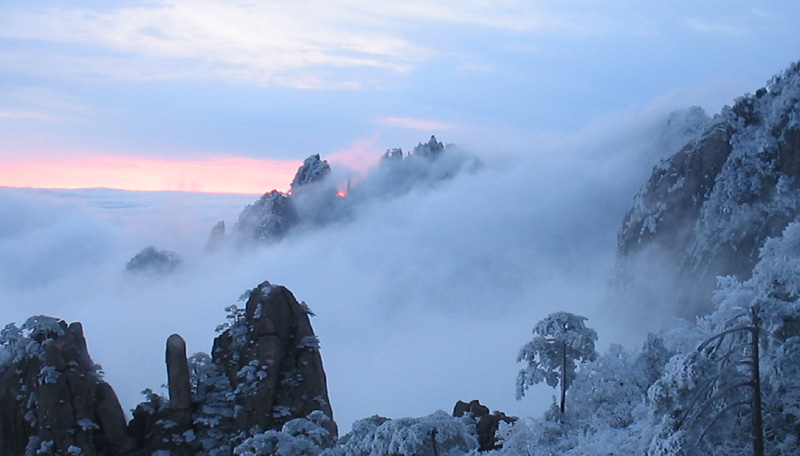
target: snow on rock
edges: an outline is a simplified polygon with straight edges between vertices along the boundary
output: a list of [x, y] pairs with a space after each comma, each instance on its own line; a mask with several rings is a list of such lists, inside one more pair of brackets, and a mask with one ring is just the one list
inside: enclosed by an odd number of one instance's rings
[[298, 170], [291, 184], [291, 193], [294, 193], [301, 188], [310, 184], [321, 182], [330, 174], [331, 168], [327, 161], [321, 159], [319, 154], [315, 154], [305, 159], [303, 164]]
[[274, 190], [263, 195], [255, 202], [245, 207], [240, 214], [233, 228], [233, 235], [238, 244], [243, 244], [254, 242], [273, 242], [280, 239], [290, 231], [298, 222], [297, 212], [289, 195]]
[[20, 329], [11, 323], [0, 332], [0, 454], [9, 456], [71, 454], [95, 455], [100, 454], [123, 454], [133, 449], [133, 442], [127, 434], [124, 414], [113, 390], [102, 378], [100, 367], [93, 363], [88, 353], [81, 323], [68, 324], [52, 317], [38, 316], [28, 319]]
[[427, 143], [420, 143], [416, 146], [414, 148], [411, 153], [412, 156], [418, 156], [427, 158], [432, 160], [435, 159], [444, 151], [445, 147], [443, 143], [438, 141], [435, 136], [432, 135], [430, 139]]
[[[299, 168], [292, 182], [289, 193], [271, 191], [243, 209], [234, 225], [230, 236], [238, 246], [248, 246], [254, 243], [265, 244], [278, 241], [300, 226], [318, 228], [332, 223], [351, 219], [357, 205], [371, 200], [402, 195], [417, 187], [433, 187], [463, 172], [474, 172], [482, 167], [481, 161], [451, 144], [445, 145], [433, 136], [427, 143], [419, 143], [407, 157], [400, 148], [388, 149], [381, 159], [380, 165], [355, 185], [351, 186], [350, 182], [332, 182], [330, 165], [317, 154], [308, 157]], [[209, 250], [217, 250], [226, 239], [224, 222], [220, 222], [212, 228], [207, 245]], [[347, 191], [344, 195], [338, 191], [337, 184], [342, 188], [346, 185]]]
[[176, 252], [158, 249], [153, 246], [148, 246], [136, 254], [126, 265], [126, 271], [130, 272], [139, 273], [147, 272], [152, 273], [167, 273], [175, 271], [183, 262], [182, 258]]
[[[734, 275], [742, 279], [748, 278], [758, 258], [758, 251], [767, 238], [778, 236], [786, 225], [800, 213], [800, 61], [771, 80], [766, 87], [737, 99], [732, 107], [726, 107], [710, 121], [705, 121], [700, 113], [689, 114], [701, 128], [677, 153], [657, 165], [650, 178], [635, 197], [632, 209], [626, 215], [619, 236], [619, 277], [624, 286], [641, 296], [663, 295], [669, 290], [669, 304], [684, 316], [708, 312], [711, 293], [717, 276]], [[653, 280], [659, 275], [666, 280]], [[659, 265], [658, 270], [647, 265]]]
[[[305, 417], [317, 409], [332, 419], [333, 415], [328, 396], [325, 373], [323, 369], [317, 341], [309, 320], [309, 315], [288, 289], [264, 282], [251, 292], [248, 298], [244, 314], [230, 327], [215, 340], [212, 355], [214, 363], [222, 367], [234, 389], [234, 399], [236, 406], [235, 423], [237, 428], [245, 431], [254, 428], [278, 430], [291, 419]], [[337, 435], [336, 424], [331, 419], [324, 425], [334, 439]], [[243, 339], [239, 337], [238, 330], [242, 327], [246, 329]]]

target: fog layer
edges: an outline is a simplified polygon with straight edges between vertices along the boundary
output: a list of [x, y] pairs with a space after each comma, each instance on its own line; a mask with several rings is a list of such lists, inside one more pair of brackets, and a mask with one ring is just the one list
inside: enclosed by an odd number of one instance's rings
[[[437, 409], [451, 410], [457, 400], [479, 399], [491, 408], [518, 415], [536, 415], [549, 403], [552, 391], [542, 385], [521, 402], [514, 401], [517, 350], [529, 339], [532, 326], [551, 311], [564, 310], [588, 316], [588, 324], [599, 332], [601, 348], [609, 343], [638, 344], [646, 329], [661, 322], [622, 323], [627, 309], [604, 302], [607, 281], [613, 270], [617, 231], [634, 194], [659, 158], [673, 151], [679, 131], [665, 130], [667, 110], [650, 109], [613, 117], [572, 135], [515, 149], [472, 150], [486, 165], [480, 172], [463, 174], [432, 188], [418, 188], [400, 197], [364, 201], [348, 220], [289, 236], [278, 243], [245, 250], [232, 249], [209, 253], [203, 248], [212, 224], [221, 219], [232, 225], [239, 211], [258, 196], [142, 193], [99, 190], [75, 191], [0, 189], [0, 302], [4, 324], [41, 313], [84, 323], [89, 349], [127, 409], [133, 408], [145, 387], [157, 389], [166, 381], [163, 353], [167, 336], [177, 332], [185, 337], [189, 352], [210, 351], [215, 327], [225, 319], [224, 307], [235, 303], [242, 292], [265, 280], [286, 286], [317, 313], [312, 322], [320, 338], [332, 405], [343, 434], [356, 419], [376, 414], [392, 417], [425, 415]], [[179, 271], [167, 276], [126, 275], [124, 265], [136, 252], [149, 245], [178, 252], [185, 259]]]

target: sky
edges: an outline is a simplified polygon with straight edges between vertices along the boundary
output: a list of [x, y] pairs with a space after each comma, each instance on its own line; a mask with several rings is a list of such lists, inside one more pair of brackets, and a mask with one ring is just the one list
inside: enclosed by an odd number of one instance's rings
[[[600, 336], [598, 347], [639, 345], [648, 329], [657, 329], [671, 320], [670, 309], [610, 302], [605, 298], [622, 217], [655, 163], [680, 147], [681, 132], [665, 127], [670, 111], [698, 104], [712, 114], [745, 92], [753, 92], [800, 55], [800, 6], [796, 1], [538, 2], [200, 1], [10, 1], [0, 3], [0, 188], [0, 309], [5, 323], [41, 313], [83, 323], [90, 352], [128, 410], [141, 399], [139, 391], [164, 384], [163, 346], [175, 331], [186, 338], [189, 352], [210, 351], [215, 326], [224, 321], [224, 308], [263, 280], [285, 285], [318, 314], [311, 322], [320, 337], [334, 414], [344, 434], [354, 420], [376, 414], [392, 417], [423, 415], [477, 398], [494, 410], [522, 416], [540, 414], [555, 392], [542, 385], [523, 401], [514, 400], [517, 349], [529, 340], [532, 326], [551, 311], [566, 310], [585, 315]], [[386, 148], [410, 149], [433, 134], [481, 158], [485, 169], [393, 199], [368, 201], [357, 208], [352, 221], [302, 233], [270, 247], [208, 254], [203, 247], [213, 224], [222, 219], [231, 227], [242, 208], [270, 189], [286, 190], [301, 160], [316, 152], [331, 162], [337, 177], [369, 173]], [[148, 244], [180, 253], [185, 267], [169, 277], [131, 277], [123, 272], [126, 261]], [[139, 192], [65, 189], [118, 188]], [[206, 193], [150, 193], [156, 189]], [[61, 188], [55, 191], [10, 187]]]
[[[81, 1], [7, 1], [0, 4], [0, 186], [81, 188], [101, 186], [126, 189], [258, 193], [274, 188], [286, 190], [296, 165], [310, 154], [335, 155], [347, 166], [364, 166], [389, 147], [409, 148], [433, 134], [485, 153], [519, 151], [554, 135], [565, 135], [610, 113], [638, 108], [658, 100], [680, 108], [687, 100], [715, 112], [734, 97], [755, 89], [798, 57], [800, 34], [796, 26], [800, 10], [796, 1], [671, 1], [661, 2], [615, 1], [470, 1], [372, 2], [360, 0], [254, 2], [247, 0]], [[256, 168], [264, 176], [260, 181], [250, 176]]]

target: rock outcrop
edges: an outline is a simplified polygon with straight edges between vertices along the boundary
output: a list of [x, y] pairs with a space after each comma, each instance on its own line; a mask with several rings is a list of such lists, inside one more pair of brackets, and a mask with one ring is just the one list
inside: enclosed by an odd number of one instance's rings
[[[329, 418], [333, 417], [327, 391], [326, 379], [319, 350], [319, 342], [310, 324], [308, 307], [298, 302], [288, 289], [265, 282], [250, 292], [243, 315], [215, 340], [212, 355], [213, 362], [222, 367], [233, 387], [237, 409], [235, 420], [236, 428], [247, 431], [256, 427], [262, 430], [278, 430], [289, 420], [300, 417], [305, 417], [315, 410], [323, 411]], [[326, 425], [331, 436], [337, 436], [336, 423], [331, 421]]]
[[383, 156], [381, 158], [381, 162], [388, 161], [401, 160], [405, 157], [401, 148], [393, 148], [391, 149], [387, 149]]
[[501, 422], [510, 424], [517, 421], [517, 417], [506, 416], [503, 412], [498, 412], [490, 413], [489, 408], [483, 405], [476, 399], [468, 403], [459, 400], [454, 407], [453, 416], [458, 417], [466, 416], [474, 420], [480, 451], [486, 451], [495, 450], [503, 447], [498, 441], [496, 434], [499, 428]]
[[8, 324], [2, 332], [0, 347], [0, 454], [7, 456], [21, 456], [26, 454], [47, 455], [73, 455], [97, 456], [126, 454], [134, 449], [134, 443], [127, 433], [124, 414], [113, 389], [103, 381], [100, 369], [90, 358], [80, 323], [67, 324], [54, 318], [40, 316], [31, 318], [20, 328]]
[[192, 400], [192, 394], [190, 380], [190, 374], [186, 352], [186, 343], [179, 334], [173, 334], [167, 339], [166, 358], [169, 398], [169, 409], [175, 423], [177, 432], [182, 434], [190, 429], [192, 424], [191, 414]]
[[249, 293], [245, 309], [231, 306], [230, 322], [214, 342], [213, 358], [201, 352], [187, 359], [185, 341], [175, 333], [167, 339], [165, 356], [169, 399], [145, 389], [146, 400], [135, 408], [131, 422], [126, 425], [124, 414], [114, 391], [102, 378], [99, 367], [90, 360], [80, 323], [67, 324], [51, 317], [32, 317], [20, 328], [9, 324], [0, 335], [0, 453], [4, 456], [42, 455], [123, 456], [149, 456], [160, 451], [176, 456], [230, 454], [237, 443], [266, 431], [279, 431], [290, 421], [310, 419], [324, 428], [324, 438], [318, 443], [323, 447], [332, 446], [337, 438], [337, 427], [333, 419], [318, 342], [309, 321], [310, 310], [285, 288], [264, 282]]
[[411, 153], [411, 156], [418, 156], [433, 160], [439, 157], [445, 151], [445, 146], [442, 142], [438, 141], [433, 134], [427, 143], [418, 143], [418, 145], [414, 147]]
[[265, 243], [277, 241], [287, 234], [299, 221], [296, 209], [289, 195], [273, 190], [272, 192], [265, 194], [252, 204], [245, 207], [239, 216], [233, 228], [233, 236], [239, 244], [247, 244], [253, 242], [260, 242]]
[[636, 196], [633, 207], [625, 217], [618, 244], [620, 280], [624, 287], [651, 301], [653, 296], [669, 296], [680, 315], [691, 316], [711, 309], [711, 295], [717, 276], [732, 275], [744, 280], [750, 276], [765, 240], [780, 235], [785, 226], [800, 214], [800, 63], [793, 65], [754, 94], [739, 98], [732, 107], [727, 107], [710, 121], [705, 121], [694, 138], [674, 155], [656, 166], [651, 177]]
[[[292, 180], [289, 193], [284, 193], [274, 190], [260, 197], [256, 202], [245, 207], [240, 214], [229, 236], [239, 246], [251, 246], [255, 244], [267, 244], [278, 241], [299, 228], [314, 228], [349, 219], [355, 212], [354, 207], [364, 201], [401, 195], [418, 186], [433, 186], [462, 172], [474, 172], [482, 167], [481, 161], [452, 145], [446, 145], [432, 136], [428, 142], [420, 143], [405, 157], [401, 148], [388, 149], [381, 159], [379, 167], [353, 186], [348, 178], [346, 183], [333, 181], [331, 165], [318, 154], [306, 158]], [[214, 250], [226, 240], [224, 223], [220, 222], [212, 229], [207, 246], [209, 250]]]
[[126, 265], [126, 271], [131, 272], [167, 273], [175, 271], [181, 265], [183, 260], [176, 252], [158, 249], [153, 246], [148, 246], [136, 254]]
[[290, 186], [291, 193], [295, 193], [303, 187], [324, 181], [331, 171], [330, 166], [326, 160], [322, 160], [319, 154], [315, 154], [305, 159], [303, 165], [298, 170]]
[[222, 220], [216, 223], [212, 228], [207, 241], [206, 246], [206, 250], [211, 251], [215, 251], [223, 244], [225, 236], [226, 228], [225, 222]]

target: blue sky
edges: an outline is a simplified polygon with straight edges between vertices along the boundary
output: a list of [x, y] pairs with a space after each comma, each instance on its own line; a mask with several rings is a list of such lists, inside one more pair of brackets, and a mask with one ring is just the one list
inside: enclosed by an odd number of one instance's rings
[[117, 156], [188, 160], [234, 157], [300, 161], [311, 153], [332, 154], [360, 145], [378, 154], [390, 147], [408, 148], [432, 134], [488, 155], [489, 149], [532, 150], [543, 136], [567, 134], [612, 113], [660, 103], [675, 108], [697, 103], [713, 112], [743, 92], [752, 91], [800, 56], [800, 4], [796, 1], [604, 1], [425, 1], [417, 2], [348, 0], [252, 2], [248, 0], [78, 1], [11, 1], [0, 4], [0, 163], [17, 160], [45, 162], [54, 158]]

